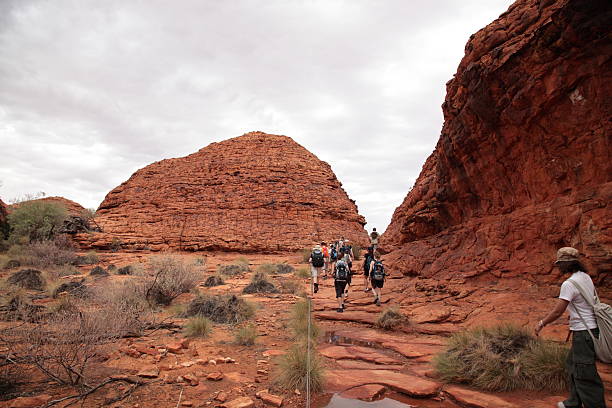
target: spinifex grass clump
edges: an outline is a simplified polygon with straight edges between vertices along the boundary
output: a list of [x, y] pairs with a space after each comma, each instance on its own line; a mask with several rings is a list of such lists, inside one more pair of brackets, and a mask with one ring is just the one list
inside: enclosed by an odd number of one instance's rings
[[[310, 339], [315, 342], [319, 336], [320, 330], [313, 317], [309, 318], [309, 309], [312, 313], [313, 306], [310, 300], [306, 299], [307, 300], [301, 300], [295, 303], [291, 312], [291, 319], [289, 323], [289, 326], [293, 332], [295, 339], [298, 340], [307, 337], [310, 332]], [[309, 301], [310, 303], [310, 310], [309, 307]], [[309, 327], [309, 322], [310, 324], [310, 330]]]
[[209, 295], [203, 294], [192, 300], [188, 306], [184, 314], [187, 317], [200, 315], [208, 318], [216, 323], [229, 323], [231, 324], [240, 323], [253, 317], [254, 313], [254, 309], [252, 305], [247, 302], [243, 299], [234, 295]]
[[240, 327], [235, 331], [234, 336], [235, 340], [235, 344], [245, 346], [250, 346], [254, 345], [256, 340], [257, 336], [256, 326], [252, 324], [247, 324], [247, 325]]
[[237, 263], [224, 265], [219, 265], [217, 269], [218, 273], [228, 276], [235, 276], [249, 271], [249, 267], [248, 263], [238, 262]]
[[204, 283], [205, 288], [206, 287], [212, 287], [221, 285], [225, 284], [224, 280], [220, 274], [216, 274], [216, 275], [209, 276]]
[[256, 293], [278, 293], [279, 291], [275, 286], [268, 278], [266, 274], [262, 272], [256, 272], [253, 276], [251, 282], [243, 289], [243, 293], [249, 294]]
[[408, 323], [408, 318], [400, 312], [397, 307], [390, 307], [383, 310], [380, 314], [375, 324], [378, 327], [385, 330], [394, 330], [403, 325]]
[[188, 320], [185, 326], [185, 335], [188, 337], [208, 337], [212, 331], [212, 322], [208, 318], [201, 316], [194, 316]]
[[518, 389], [535, 390], [547, 389], [553, 392], [563, 391], [566, 386], [565, 360], [567, 355], [567, 349], [561, 345], [534, 337], [523, 329], [508, 325], [503, 325], [490, 328], [477, 328], [455, 334], [450, 339], [446, 351], [436, 356], [435, 365], [437, 372], [444, 381], [469, 384], [488, 391], [509, 391]]

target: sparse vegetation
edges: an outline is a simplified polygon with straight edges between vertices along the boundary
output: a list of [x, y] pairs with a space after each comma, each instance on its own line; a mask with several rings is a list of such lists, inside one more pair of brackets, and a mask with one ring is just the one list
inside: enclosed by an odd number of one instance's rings
[[408, 318], [400, 312], [397, 307], [390, 307], [383, 310], [380, 314], [375, 324], [379, 328], [386, 330], [394, 330], [398, 328], [403, 325], [408, 323]]
[[[320, 329], [313, 318], [309, 319], [310, 315], [309, 311], [312, 312], [312, 302], [307, 299], [296, 302], [293, 306], [291, 312], [291, 318], [289, 322], [289, 326], [293, 332], [294, 338], [298, 340], [307, 337], [309, 333], [311, 341], [316, 342], [320, 334]], [[310, 331], [309, 328], [309, 323], [310, 325]]]
[[95, 251], [90, 251], [86, 254], [78, 258], [79, 263], [86, 265], [94, 265], [99, 263], [99, 257]]
[[7, 280], [7, 284], [8, 283], [25, 289], [43, 291], [46, 285], [46, 284], [42, 274], [40, 271], [32, 269], [25, 269], [11, 275]]
[[307, 267], [301, 267], [294, 271], [295, 276], [299, 278], [309, 278], [310, 276], [309, 268]]
[[57, 203], [42, 201], [27, 201], [21, 203], [8, 214], [7, 220], [10, 227], [9, 238], [10, 242], [16, 244], [26, 244], [48, 240], [51, 240], [59, 231], [63, 223], [67, 216], [67, 211], [63, 206]]
[[309, 260], [312, 250], [313, 249], [307, 248], [303, 248], [299, 253], [299, 257], [301, 261], [301, 263], [307, 264]]
[[236, 276], [249, 271], [248, 263], [236, 262], [238, 263], [223, 265], [219, 265], [217, 269], [218, 273], [228, 276]]
[[252, 324], [248, 324], [243, 326], [242, 326], [237, 329], [234, 334], [234, 340], [235, 344], [245, 346], [250, 346], [254, 345], [256, 340], [257, 336], [256, 326]]
[[254, 307], [243, 299], [234, 295], [209, 295], [203, 294], [192, 300], [188, 306], [184, 316], [189, 317], [199, 315], [206, 317], [216, 323], [225, 323], [234, 324], [243, 322], [252, 318], [254, 314]]
[[566, 386], [565, 360], [567, 355], [567, 349], [559, 344], [534, 337], [525, 330], [511, 325], [503, 325], [490, 328], [477, 328], [457, 333], [450, 338], [446, 351], [436, 356], [434, 361], [437, 372], [444, 381], [450, 382], [465, 383], [489, 391], [509, 391], [518, 389], [535, 390], [546, 389], [555, 392], [563, 391]]
[[266, 274], [261, 272], [256, 272], [253, 276], [251, 282], [243, 289], [243, 293], [249, 294], [256, 293], [278, 293], [279, 291], [275, 286], [268, 278]]
[[287, 294], [291, 294], [300, 295], [304, 293], [304, 289], [301, 282], [294, 279], [279, 279], [278, 281], [280, 288], [281, 293]]
[[309, 375], [310, 387], [311, 392], [321, 392], [324, 381], [324, 372], [322, 363], [314, 347], [311, 347], [309, 352], [305, 342], [293, 344], [286, 353], [278, 358], [278, 370], [275, 377], [275, 382], [282, 388], [288, 391], [292, 391], [296, 389], [304, 391], [306, 388], [306, 379]]
[[220, 274], [216, 274], [216, 275], [209, 276], [204, 283], [205, 288], [206, 287], [212, 287], [221, 285], [225, 284], [224, 280]]
[[184, 293], [187, 293], [196, 287], [201, 275], [200, 270], [193, 265], [184, 262], [179, 257], [166, 256], [153, 258], [151, 261], [153, 276], [149, 276], [146, 280], [147, 289], [146, 296], [147, 300], [152, 303], [162, 305], [169, 305], [175, 298]]
[[285, 263], [264, 263], [257, 268], [257, 271], [268, 274], [286, 274], [294, 272], [294, 268], [290, 265]]
[[120, 275], [132, 275], [134, 272], [134, 267], [131, 265], [127, 265], [123, 267], [121, 267], [117, 270], [117, 274]]
[[109, 274], [105, 269], [100, 266], [95, 266], [90, 272], [89, 274], [92, 276], [108, 276]]
[[212, 331], [212, 322], [207, 318], [203, 316], [194, 316], [188, 320], [185, 326], [185, 335], [188, 337], [208, 337]]
[[60, 285], [56, 287], [52, 295], [53, 298], [57, 298], [61, 293], [66, 293], [74, 296], [83, 298], [89, 295], [88, 289], [84, 283], [84, 279], [77, 281], [73, 281], [61, 283]]

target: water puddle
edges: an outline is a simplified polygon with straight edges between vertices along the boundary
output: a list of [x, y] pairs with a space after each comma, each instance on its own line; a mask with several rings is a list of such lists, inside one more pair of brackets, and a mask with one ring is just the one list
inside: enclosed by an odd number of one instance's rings
[[408, 404], [392, 398], [386, 398], [372, 402], [368, 402], [352, 399], [347, 399], [335, 394], [332, 397], [329, 403], [323, 408], [416, 408], [416, 406]]
[[372, 342], [364, 341], [352, 338], [337, 335], [335, 331], [329, 331], [325, 333], [324, 338], [324, 342], [330, 344], [344, 346], [348, 346], [353, 345], [367, 347], [378, 347], [378, 343]]

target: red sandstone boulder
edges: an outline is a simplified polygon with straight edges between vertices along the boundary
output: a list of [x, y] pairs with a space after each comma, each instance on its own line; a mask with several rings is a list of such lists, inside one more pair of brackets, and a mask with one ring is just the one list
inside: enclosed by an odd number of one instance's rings
[[426, 162], [416, 183], [400, 207], [396, 209], [390, 225], [380, 240], [388, 264], [405, 275], [473, 277], [482, 274], [491, 274], [497, 278], [522, 277], [545, 283], [554, 279], [552, 264], [557, 247], [574, 245], [585, 254], [592, 265], [593, 275], [602, 278], [612, 267], [612, 214], [608, 203], [612, 202], [612, 172], [610, 154], [611, 115], [610, 59], [612, 45], [608, 37], [612, 10], [607, 0], [519, 0], [495, 21], [471, 37], [456, 74], [447, 85], [447, 95], [443, 105], [445, 123], [436, 149]]
[[367, 235], [363, 227], [365, 220], [358, 214], [356, 205], [347, 195], [328, 164], [322, 161], [288, 137], [252, 132], [245, 135], [210, 145], [189, 156], [156, 162], [136, 172], [125, 182], [110, 192], [97, 210], [95, 221], [105, 231], [100, 234], [82, 234], [77, 237], [83, 247], [110, 248], [113, 242], [126, 249], [230, 250], [244, 252], [297, 250], [321, 241], [344, 236], [362, 245], [367, 243]]

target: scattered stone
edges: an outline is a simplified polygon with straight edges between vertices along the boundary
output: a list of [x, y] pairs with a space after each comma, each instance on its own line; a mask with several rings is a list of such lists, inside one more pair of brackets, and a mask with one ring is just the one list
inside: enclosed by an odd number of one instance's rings
[[178, 354], [182, 353], [183, 348], [184, 348], [182, 344], [177, 342], [178, 343], [173, 343], [166, 345], [166, 349], [169, 353]]
[[224, 377], [223, 373], [219, 372], [211, 372], [213, 373], [209, 373], [206, 378], [211, 381], [221, 381]]
[[286, 354], [286, 352], [282, 350], [268, 350], [266, 351], [265, 351], [261, 354], [265, 357], [273, 357], [280, 356]]
[[140, 351], [135, 350], [130, 347], [121, 347], [120, 346], [119, 351], [129, 356], [134, 358], [138, 358], [140, 357], [142, 353], [138, 352]]
[[216, 395], [215, 400], [224, 403], [222, 402], [226, 402], [228, 398], [228, 394], [226, 392], [222, 391]]
[[263, 402], [269, 405], [271, 405], [275, 407], [281, 407], [283, 403], [283, 398], [279, 396], [265, 392], [266, 393], [261, 393], [259, 397]]
[[132, 346], [135, 350], [139, 352], [139, 353], [146, 354], [153, 356], [158, 356], [159, 354], [155, 346], [147, 345], [140, 343], [134, 343]]
[[335, 360], [347, 359], [352, 360], [361, 360], [371, 362], [377, 364], [391, 364], [395, 365], [402, 364], [402, 361], [371, 348], [358, 346], [329, 346], [320, 349], [320, 354], [328, 358]]
[[191, 374], [186, 374], [182, 376], [184, 381], [188, 383], [192, 386], [196, 386], [199, 385], [199, 381], [197, 377], [195, 375]]
[[384, 385], [394, 390], [408, 395], [413, 397], [422, 398], [431, 397], [437, 394], [440, 387], [439, 383], [426, 379], [411, 375], [385, 370], [328, 370], [326, 373], [326, 390], [332, 392], [338, 391], [341, 392], [359, 386], [370, 384], [377, 384]]
[[137, 374], [137, 376], [145, 378], [156, 378], [158, 377], [160, 372], [159, 368], [155, 367], [147, 367], [149, 368], [144, 368], [140, 370]]
[[244, 396], [246, 397], [241, 397], [228, 402], [221, 405], [222, 408], [253, 408], [255, 405], [253, 400], [249, 397]]
[[181, 406], [190, 407], [191, 407], [195, 404], [192, 401], [186, 400], [182, 402], [181, 401]]

